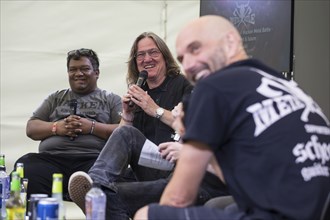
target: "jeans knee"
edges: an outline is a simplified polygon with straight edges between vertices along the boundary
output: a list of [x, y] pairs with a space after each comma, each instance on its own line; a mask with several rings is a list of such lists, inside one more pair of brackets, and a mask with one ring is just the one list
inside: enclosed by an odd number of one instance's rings
[[140, 133], [140, 131], [136, 128], [132, 126], [126, 125], [124, 125], [119, 127], [113, 132], [116, 133], [120, 133], [122, 135], [133, 135], [137, 133]]

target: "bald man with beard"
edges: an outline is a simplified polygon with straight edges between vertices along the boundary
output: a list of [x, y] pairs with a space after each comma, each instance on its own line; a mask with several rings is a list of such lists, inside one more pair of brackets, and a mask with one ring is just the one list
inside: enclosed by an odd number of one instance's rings
[[[285, 79], [280, 72], [276, 71], [257, 60], [248, 58], [243, 46], [241, 37], [236, 28], [225, 18], [213, 15], [201, 17], [187, 24], [179, 33], [176, 43], [177, 57], [183, 68], [188, 79], [195, 84], [184, 119], [186, 129], [183, 138], [184, 144], [172, 178], [163, 193], [159, 204], [151, 204], [140, 209], [135, 215], [135, 220], [150, 219], [215, 219], [219, 220], [248, 219], [320, 219], [323, 205], [330, 190], [330, 154], [330, 132], [329, 121], [315, 101], [303, 92], [296, 82]], [[235, 204], [223, 209], [192, 205], [208, 165], [214, 158], [220, 179], [227, 184], [229, 190], [235, 201]]]

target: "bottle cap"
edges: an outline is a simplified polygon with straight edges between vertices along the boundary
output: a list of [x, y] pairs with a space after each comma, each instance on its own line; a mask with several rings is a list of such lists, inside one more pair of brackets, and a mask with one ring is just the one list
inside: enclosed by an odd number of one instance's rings
[[63, 174], [61, 173], [53, 173], [53, 178], [63, 178]]

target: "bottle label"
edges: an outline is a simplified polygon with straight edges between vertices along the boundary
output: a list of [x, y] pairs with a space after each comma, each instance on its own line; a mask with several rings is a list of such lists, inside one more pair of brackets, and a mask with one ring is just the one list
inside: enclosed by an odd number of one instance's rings
[[25, 209], [23, 208], [14, 208], [10, 209], [7, 209], [7, 217], [8, 219], [21, 220], [25, 220]]
[[0, 197], [1, 199], [5, 199], [5, 200], [9, 199], [10, 195], [10, 190], [9, 185], [10, 187], [10, 181], [9, 177], [5, 178], [0, 178]]
[[0, 182], [0, 210], [2, 207], [2, 201], [4, 197], [3, 192], [2, 194], [3, 190], [3, 184], [4, 183]]
[[52, 192], [53, 193], [62, 193], [62, 187], [63, 189], [62, 182], [58, 181], [54, 182], [53, 181]]
[[96, 198], [86, 197], [85, 204], [86, 210], [86, 219], [88, 220], [92, 220], [96, 219], [101, 220], [105, 220], [105, 206], [106, 202], [105, 198]]
[[27, 193], [23, 192], [20, 193], [21, 200], [22, 200], [24, 205], [26, 206], [26, 201]]
[[10, 198], [10, 178], [9, 175], [6, 179], [6, 183], [4, 187], [5, 187], [5, 195], [2, 196], [6, 199], [6, 200]]

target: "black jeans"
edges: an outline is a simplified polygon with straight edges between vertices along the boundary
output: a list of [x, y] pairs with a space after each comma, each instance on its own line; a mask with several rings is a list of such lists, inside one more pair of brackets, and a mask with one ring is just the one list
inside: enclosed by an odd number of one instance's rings
[[79, 171], [83, 171], [87, 172], [91, 168], [95, 161], [97, 157], [96, 155], [90, 156], [87, 155], [83, 156], [77, 156], [70, 154], [66, 154], [56, 155], [45, 153], [28, 153], [20, 158], [16, 161], [15, 166], [16, 168], [16, 163], [24, 163], [24, 177], [28, 179], [27, 195], [27, 199], [29, 199], [31, 194], [39, 193], [48, 194], [48, 196], [51, 196], [52, 190], [52, 177], [53, 173], [63, 173], [63, 200], [71, 201], [69, 197], [68, 190], [68, 181], [73, 172]]

